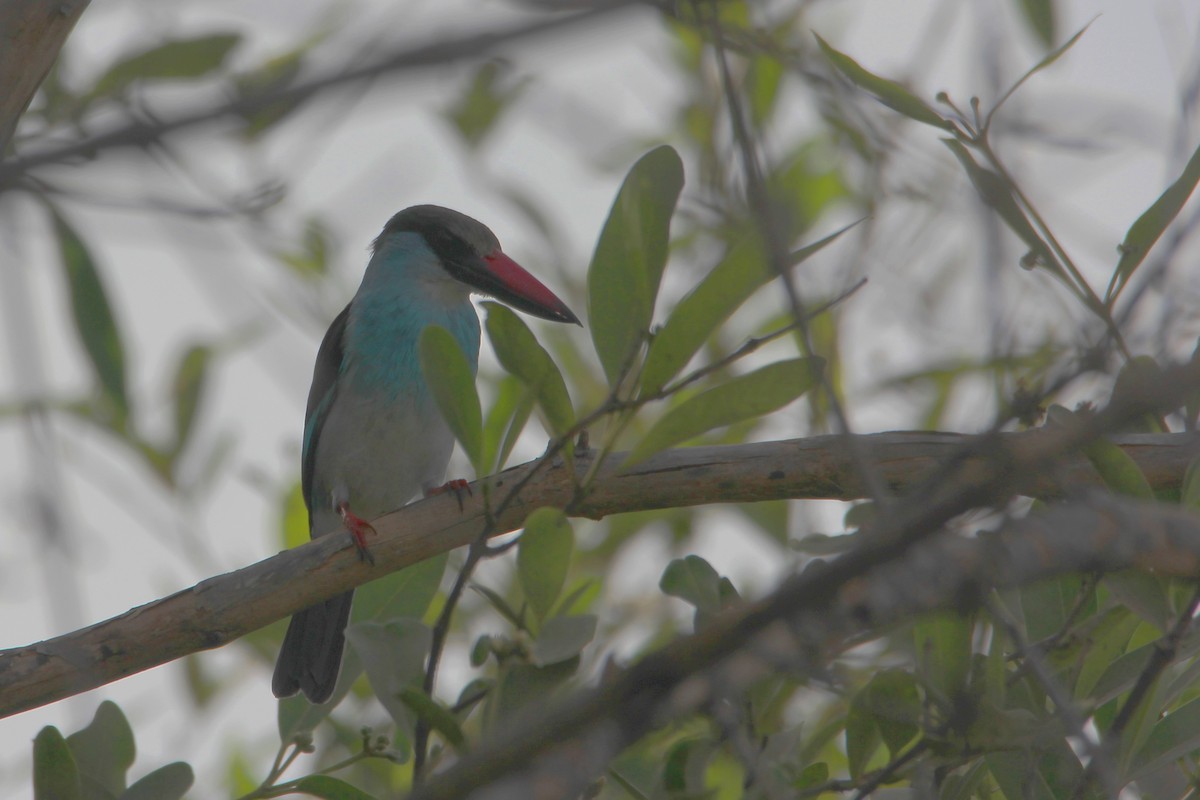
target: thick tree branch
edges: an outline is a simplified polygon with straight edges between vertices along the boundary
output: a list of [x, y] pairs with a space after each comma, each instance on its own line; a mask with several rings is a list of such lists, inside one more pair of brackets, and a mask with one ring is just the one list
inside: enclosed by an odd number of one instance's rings
[[[648, 731], [742, 693], [758, 680], [781, 673], [807, 677], [818, 673], [851, 636], [936, 610], [977, 608], [991, 590], [1020, 586], [1066, 573], [1151, 567], [1166, 576], [1200, 576], [1200, 516], [1185, 508], [1131, 501], [1100, 494], [1085, 501], [1066, 503], [1009, 523], [993, 535], [970, 538], [943, 534], [915, 544], [904, 556], [849, 575], [835, 564], [791, 578], [772, 596], [731, 610], [692, 636], [682, 638], [624, 670], [611, 671], [602, 686], [579, 692], [548, 711], [542, 704], [505, 724], [503, 733], [473, 749], [460, 763], [413, 792], [408, 800], [445, 800], [473, 796], [472, 791], [486, 786], [495, 791], [480, 796], [577, 797], [620, 752]], [[755, 618], [765, 615], [772, 619], [731, 652], [727, 642]]]
[[0, 118], [0, 158], [4, 156], [19, 119], [56, 59], [63, 44], [80, 16], [89, 4], [87, 0], [8, 0], [0, 4]]
[[[205, 580], [195, 586], [81, 630], [28, 646], [0, 651], [0, 717], [46, 704], [201, 650], [215, 648], [307, 606], [388, 573], [471, 542], [486, 525], [482, 491], [477, 489], [460, 513], [456, 498], [441, 496], [415, 503], [374, 522], [380, 537], [372, 544], [376, 567], [360, 563], [345, 537], [326, 537], [236, 571]], [[826, 436], [785, 441], [673, 450], [621, 472], [622, 453], [606, 459], [587, 498], [577, 505], [578, 515], [598, 519], [613, 513], [724, 502], [747, 502], [791, 498], [856, 499], [863, 494], [843, 437]], [[986, 450], [958, 459], [975, 437], [941, 433], [889, 433], [861, 436], [856, 443], [896, 491], [908, 490], [955, 458], [958, 475], [983, 476], [997, 458], [1008, 464], [1034, 463], [1062, 441], [1060, 432], [1033, 431], [989, 437]], [[1114, 439], [1133, 457], [1158, 491], [1177, 490], [1187, 465], [1200, 453], [1200, 434], [1128, 435]], [[494, 523], [496, 535], [518, 529], [529, 512], [542, 506], [564, 506], [575, 497], [568, 471], [559, 463], [544, 470]], [[1043, 496], [1058, 493], [1064, 484], [1098, 483], [1085, 460], [1065, 456], [1056, 470], [1027, 471], [1012, 477], [1016, 492]], [[488, 478], [497, 497], [523, 477], [538, 462], [531, 462]], [[579, 456], [578, 474], [590, 467], [587, 454]]]

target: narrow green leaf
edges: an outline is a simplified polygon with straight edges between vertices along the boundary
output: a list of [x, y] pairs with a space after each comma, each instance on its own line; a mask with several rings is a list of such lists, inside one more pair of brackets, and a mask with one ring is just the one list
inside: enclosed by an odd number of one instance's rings
[[668, 252], [670, 221], [684, 181], [682, 161], [670, 146], [661, 146], [644, 155], [627, 174], [599, 237], [588, 273], [589, 324], [595, 348], [610, 383], [617, 382], [636, 354], [647, 334]]
[[91, 92], [91, 96], [104, 96], [118, 93], [137, 80], [190, 79], [201, 78], [219, 69], [233, 49], [241, 40], [241, 34], [223, 33], [169, 41], [124, 57], [109, 68], [96, 82]]
[[534, 644], [532, 652], [534, 663], [538, 666], [546, 666], [566, 661], [579, 655], [594, 638], [598, 619], [591, 614], [565, 617], [555, 617], [546, 621]]
[[989, 124], [991, 119], [1005, 102], [1032, 76], [1056, 62], [1064, 54], [1071, 49], [1091, 24], [1090, 20], [1089, 23], [1079, 30], [1065, 43], [1044, 57], [1011, 86], [992, 108], [988, 115]]
[[517, 563], [518, 576], [525, 597], [537, 618], [541, 620], [545, 618], [559, 596], [566, 579], [574, 544], [572, 527], [565, 514], [558, 508], [544, 507], [534, 511], [525, 521], [525, 529], [518, 546]]
[[900, 669], [886, 669], [875, 674], [852, 702], [857, 703], [874, 718], [882, 739], [894, 760], [902, 750], [918, 734], [922, 711], [916, 678], [910, 673]]
[[173, 384], [175, 431], [173, 450], [176, 455], [184, 449], [191, 434], [199, 405], [207, 382], [208, 369], [212, 354], [211, 349], [203, 345], [195, 345], [188, 349], [179, 362]]
[[452, 713], [418, 687], [414, 686], [406, 686], [399, 691], [399, 698], [407, 707], [434, 730], [438, 732], [455, 748], [460, 750], [466, 745], [466, 738], [460, 726]]
[[419, 353], [422, 371], [441, 412], [478, 474], [483, 474], [486, 470], [482, 460], [483, 446], [482, 413], [475, 385], [474, 370], [454, 336], [442, 326], [430, 325], [423, 330], [420, 338]]
[[[713, 332], [756, 291], [776, 276], [757, 238], [746, 237], [733, 245], [722, 260], [676, 307], [651, 342], [641, 380], [641, 394], [645, 396], [657, 392], [682, 370]], [[795, 266], [825, 247], [859, 222], [855, 222], [792, 253], [788, 266]]]
[[280, 543], [286, 550], [310, 541], [310, 536], [308, 511], [303, 498], [301, 481], [297, 480], [280, 499]]
[[701, 556], [689, 555], [681, 559], [672, 560], [664, 571], [658, 587], [666, 594], [679, 598], [692, 605], [699, 611], [717, 613], [721, 608], [721, 578], [715, 569]]
[[511, 424], [519, 402], [531, 394], [528, 389], [518, 378], [510, 374], [501, 376], [494, 385], [495, 395], [492, 403], [484, 415], [483, 427], [484, 441], [484, 462], [489, 465], [489, 472], [499, 471], [500, 466], [499, 461], [500, 449], [506, 433]]
[[882, 740], [878, 726], [870, 713], [857, 704], [851, 703], [845, 721], [845, 738], [848, 766], [851, 777], [857, 779], [864, 773], [871, 759], [879, 748]]
[[824, 54], [839, 71], [855, 84], [874, 95], [882, 102], [896, 111], [916, 121], [948, 130], [953, 130], [953, 125], [907, 88], [896, 82], [877, 75], [867, 70], [850, 57], [834, 49], [818, 35], [814, 34]]
[[70, 748], [58, 729], [53, 726], [45, 726], [36, 736], [33, 743], [33, 800], [82, 800], [82, 790], [79, 772]]
[[1132, 224], [1119, 248], [1120, 257], [1107, 293], [1106, 302], [1112, 303], [1165, 230], [1174, 220], [1191, 195], [1200, 179], [1200, 145], [1191, 156], [1179, 178], [1167, 188], [1151, 206]]
[[1057, 37], [1056, 33], [1055, 10], [1053, 0], [1018, 0], [1018, 5], [1030, 28], [1040, 40], [1044, 46], [1051, 47]]
[[983, 202], [994, 210], [1008, 226], [1026, 245], [1037, 258], [1036, 264], [1058, 271], [1058, 264], [1049, 247], [1038, 234], [1017, 202], [1008, 183], [998, 173], [978, 165], [962, 142], [952, 139], [942, 139], [943, 143], [950, 149], [959, 160]]
[[375, 796], [364, 791], [338, 778], [328, 775], [317, 774], [303, 777], [296, 782], [296, 791], [326, 800], [375, 800]]
[[561, 373], [547, 351], [539, 344], [526, 324], [509, 308], [497, 303], [489, 302], [484, 304], [487, 313], [486, 328], [497, 357], [504, 368], [522, 380], [536, 395], [554, 436], [563, 436], [575, 421], [574, 409]]
[[1142, 746], [1133, 758], [1131, 779], [1135, 780], [1187, 755], [1200, 747], [1200, 700], [1194, 700], [1172, 711], [1159, 719], [1153, 720], [1153, 725]]
[[184, 762], [173, 762], [151, 772], [134, 783], [120, 796], [120, 800], [181, 800], [194, 783], [194, 773], [190, 765]]
[[755, 418], [779, 409], [817, 385], [824, 363], [823, 359], [813, 357], [777, 362], [733, 379], [688, 399], [666, 413], [650, 430], [632, 450], [623, 466], [628, 467], [662, 450], [716, 428]]
[[125, 790], [127, 783], [126, 773], [134, 762], [136, 753], [133, 732], [120, 708], [112, 701], [103, 701], [98, 707], [92, 720], [87, 727], [67, 737], [67, 742], [73, 754], [81, 776], [101, 786], [113, 795], [118, 796]]
[[62, 264], [69, 289], [73, 319], [78, 337], [90, 360], [100, 385], [116, 416], [115, 423], [122, 428], [129, 414], [130, 407], [126, 387], [125, 349], [97, 265], [84, 241], [56, 209], [50, 208]]

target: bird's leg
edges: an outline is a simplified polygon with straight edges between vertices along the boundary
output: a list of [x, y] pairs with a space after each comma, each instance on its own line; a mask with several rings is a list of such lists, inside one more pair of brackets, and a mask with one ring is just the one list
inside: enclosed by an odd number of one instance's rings
[[358, 552], [360, 560], [369, 562], [373, 566], [375, 561], [367, 546], [366, 539], [367, 534], [375, 536], [376, 532], [372, 525], [352, 512], [347, 501], [342, 501], [337, 504], [337, 510]]
[[453, 492], [458, 502], [460, 512], [464, 509], [463, 492], [469, 495], [473, 494], [468, 481], [464, 479], [453, 479], [438, 487], [428, 488], [424, 490], [424, 497], [430, 497], [448, 492]]

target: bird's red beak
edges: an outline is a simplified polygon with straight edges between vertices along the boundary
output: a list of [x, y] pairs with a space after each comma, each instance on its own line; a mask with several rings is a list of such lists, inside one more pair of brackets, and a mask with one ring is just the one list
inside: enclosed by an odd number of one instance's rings
[[475, 283], [479, 289], [503, 301], [517, 309], [548, 320], [580, 324], [579, 319], [554, 293], [527, 271], [501, 251], [497, 250], [483, 259], [486, 266], [487, 274], [478, 276], [482, 279]]

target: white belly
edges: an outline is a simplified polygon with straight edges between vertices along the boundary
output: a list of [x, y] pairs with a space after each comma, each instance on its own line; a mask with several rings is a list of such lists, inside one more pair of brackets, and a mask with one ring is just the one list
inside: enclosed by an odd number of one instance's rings
[[320, 535], [341, 529], [342, 523], [335, 507], [344, 500], [361, 519], [370, 520], [403, 506], [421, 491], [441, 484], [453, 448], [454, 438], [432, 400], [426, 395], [421, 401], [411, 396], [384, 400], [340, 391], [328, 415], [317, 440], [313, 478], [313, 535]]

